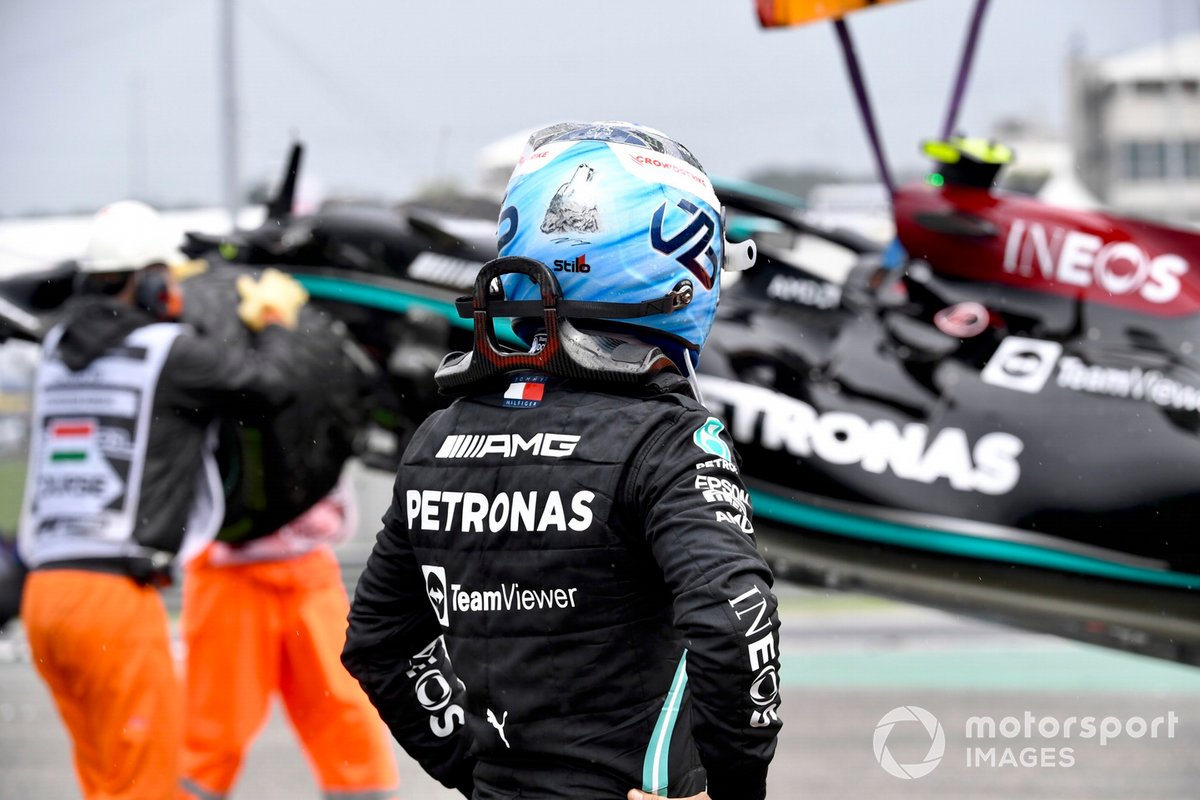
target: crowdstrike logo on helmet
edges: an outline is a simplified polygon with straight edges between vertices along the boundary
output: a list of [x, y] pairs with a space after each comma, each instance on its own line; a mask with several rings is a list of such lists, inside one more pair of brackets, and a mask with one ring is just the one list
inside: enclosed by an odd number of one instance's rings
[[680, 175], [684, 176], [701, 188], [707, 188], [709, 184], [706, 177], [689, 166], [674, 159], [662, 158], [655, 156], [638, 154], [631, 158], [638, 165], [668, 170]]
[[[903, 706], [892, 709], [881, 718], [875, 729], [873, 743], [875, 758], [882, 768], [891, 775], [906, 780], [921, 778], [933, 771], [943, 758], [945, 750], [945, 736], [943, 728], [935, 716], [928, 711], [918, 706]], [[887, 741], [894, 728], [901, 723], [917, 723], [923, 727], [930, 740], [930, 747], [922, 760], [914, 763], [899, 763], [887, 747]]]

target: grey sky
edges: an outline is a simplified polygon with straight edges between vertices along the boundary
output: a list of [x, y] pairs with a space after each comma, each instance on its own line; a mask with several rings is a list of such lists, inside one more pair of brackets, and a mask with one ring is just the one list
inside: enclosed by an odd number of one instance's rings
[[[477, 149], [517, 129], [566, 118], [622, 118], [657, 126], [687, 144], [713, 174], [739, 177], [762, 165], [824, 165], [860, 175], [871, 168], [830, 24], [765, 32], [758, 27], [752, 0], [343, 0], [238, 0], [242, 175], [246, 181], [277, 173], [292, 131], [309, 143], [308, 168], [331, 190], [399, 197], [445, 173], [469, 183]], [[118, 197], [138, 194], [158, 203], [220, 203], [215, 0], [0, 0], [0, 214], [86, 210]], [[961, 128], [982, 133], [1000, 115], [1025, 115], [1054, 128], [1063, 126], [1063, 66], [1072, 41], [1082, 42], [1089, 54], [1106, 54], [1162, 40], [1168, 30], [1186, 32], [1200, 27], [1200, 5], [1192, 0], [992, 0]], [[893, 162], [916, 165], [916, 141], [938, 132], [970, 5], [969, 0], [919, 0], [856, 15], [850, 19]]]

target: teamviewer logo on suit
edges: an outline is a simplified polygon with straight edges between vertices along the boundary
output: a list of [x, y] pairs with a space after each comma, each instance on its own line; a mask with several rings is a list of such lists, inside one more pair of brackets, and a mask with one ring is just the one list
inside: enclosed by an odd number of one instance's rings
[[421, 565], [425, 577], [427, 594], [439, 623], [445, 627], [449, 627], [449, 619], [448, 614], [449, 602], [445, 569], [441, 566]]
[[1012, 336], [1003, 340], [981, 373], [981, 378], [985, 383], [1031, 394], [1041, 391], [1053, 372], [1058, 359], [1062, 352], [1061, 343]]

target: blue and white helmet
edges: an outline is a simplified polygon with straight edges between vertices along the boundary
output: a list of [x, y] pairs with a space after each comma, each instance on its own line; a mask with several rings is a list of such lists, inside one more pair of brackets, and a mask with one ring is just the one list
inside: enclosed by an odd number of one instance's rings
[[[532, 134], [507, 186], [498, 228], [499, 256], [527, 256], [554, 270], [567, 300], [636, 304], [674, 294], [691, 294], [690, 302], [675, 311], [616, 322], [604, 321], [603, 326], [622, 329], [664, 349], [679, 365], [686, 350], [694, 365], [712, 326], [719, 298], [720, 275], [725, 253], [721, 208], [711, 183], [696, 158], [686, 148], [654, 129], [622, 122], [560, 123]], [[502, 280], [509, 300], [538, 300], [538, 288], [522, 275], [506, 275]], [[533, 332], [517, 324], [517, 334], [530, 341]]]

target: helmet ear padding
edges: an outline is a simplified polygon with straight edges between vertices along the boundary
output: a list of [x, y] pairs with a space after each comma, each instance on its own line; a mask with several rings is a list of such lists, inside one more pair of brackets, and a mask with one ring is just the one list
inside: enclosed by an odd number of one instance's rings
[[159, 319], [168, 320], [179, 316], [181, 301], [177, 287], [172, 286], [165, 269], [151, 269], [141, 270], [137, 275], [134, 297], [135, 305]]
[[742, 242], [734, 243], [725, 240], [723, 270], [730, 272], [739, 272], [747, 270], [755, 265], [757, 254], [757, 248], [753, 239], [748, 239]]

